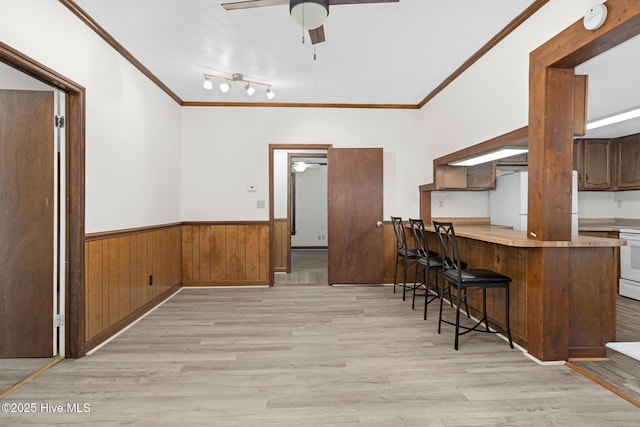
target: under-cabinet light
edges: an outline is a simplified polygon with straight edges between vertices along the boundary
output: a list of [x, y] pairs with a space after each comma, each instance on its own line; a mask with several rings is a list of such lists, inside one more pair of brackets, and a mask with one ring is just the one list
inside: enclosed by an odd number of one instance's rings
[[588, 123], [587, 122], [586, 129], [588, 130], [597, 128], [605, 126], [640, 117], [640, 108], [621, 113], [608, 117]]
[[472, 166], [491, 161], [499, 159], [513, 156], [519, 154], [528, 152], [528, 149], [505, 149], [464, 160], [453, 162], [448, 165], [455, 166]]

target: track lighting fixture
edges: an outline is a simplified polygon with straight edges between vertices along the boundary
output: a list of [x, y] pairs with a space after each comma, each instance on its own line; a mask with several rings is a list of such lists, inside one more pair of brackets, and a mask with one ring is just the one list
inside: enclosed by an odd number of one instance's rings
[[234, 73], [230, 75], [220, 75], [203, 73], [204, 79], [203, 87], [209, 90], [213, 88], [212, 78], [216, 78], [224, 80], [219, 86], [221, 92], [224, 93], [228, 92], [231, 88], [231, 82], [245, 82], [246, 84], [244, 87], [248, 95], [251, 96], [256, 92], [255, 85], [261, 85], [267, 87], [266, 96], [270, 101], [275, 97], [275, 93], [272, 90], [272, 84], [269, 82], [254, 80], [245, 78], [241, 73]]

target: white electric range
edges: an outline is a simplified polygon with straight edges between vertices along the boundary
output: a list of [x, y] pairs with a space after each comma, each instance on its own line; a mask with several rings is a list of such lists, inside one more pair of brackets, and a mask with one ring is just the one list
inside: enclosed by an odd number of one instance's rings
[[640, 300], [640, 229], [620, 229], [619, 239], [626, 240], [627, 245], [620, 248], [620, 274], [621, 278], [619, 283], [620, 295], [638, 300]]

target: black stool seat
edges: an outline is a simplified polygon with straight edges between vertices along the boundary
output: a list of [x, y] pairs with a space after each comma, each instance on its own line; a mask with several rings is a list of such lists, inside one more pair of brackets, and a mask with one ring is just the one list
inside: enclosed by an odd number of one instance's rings
[[[478, 284], [482, 284], [489, 287], [492, 284], [496, 284], [499, 286], [504, 286], [504, 282], [511, 282], [511, 278], [487, 269], [464, 269], [464, 267], [460, 273], [461, 284], [463, 287], [468, 286], [472, 286]], [[450, 269], [444, 272], [444, 277], [450, 280], [458, 280], [458, 273], [455, 271]]]

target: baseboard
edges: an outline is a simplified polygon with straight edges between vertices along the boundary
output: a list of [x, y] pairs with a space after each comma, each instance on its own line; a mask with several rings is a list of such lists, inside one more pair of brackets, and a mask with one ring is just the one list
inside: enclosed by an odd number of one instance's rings
[[219, 286], [269, 286], [271, 282], [264, 280], [262, 281], [217, 281], [195, 282], [187, 282], [183, 283], [183, 287], [196, 287]]

